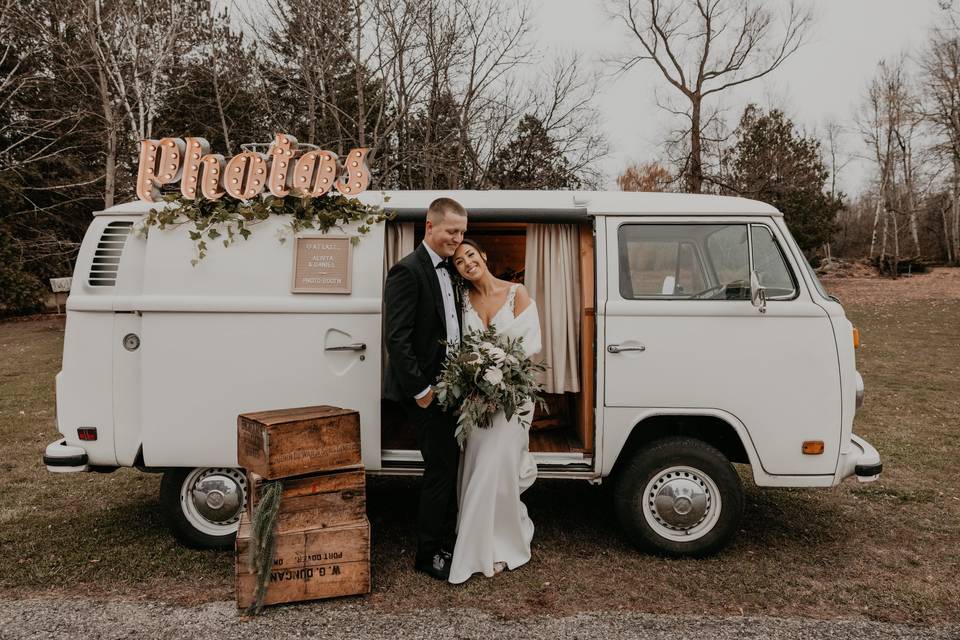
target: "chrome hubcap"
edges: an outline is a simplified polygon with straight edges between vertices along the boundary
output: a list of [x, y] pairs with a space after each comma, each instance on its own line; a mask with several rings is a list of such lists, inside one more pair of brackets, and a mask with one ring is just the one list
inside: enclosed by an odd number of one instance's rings
[[181, 502], [184, 513], [193, 526], [205, 533], [212, 535], [225, 535], [235, 530], [245, 504], [246, 478], [239, 470], [227, 468], [194, 469], [185, 480], [181, 490]]
[[713, 528], [720, 514], [720, 500], [719, 491], [711, 478], [698, 469], [685, 466], [677, 466], [665, 469], [653, 477], [647, 485], [643, 500], [643, 511], [649, 525], [661, 536], [678, 541], [690, 541], [703, 536]]

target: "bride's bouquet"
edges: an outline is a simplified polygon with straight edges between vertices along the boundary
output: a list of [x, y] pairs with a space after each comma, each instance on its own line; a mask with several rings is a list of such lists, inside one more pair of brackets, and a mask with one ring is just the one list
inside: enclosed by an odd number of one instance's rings
[[532, 400], [543, 405], [542, 390], [536, 379], [536, 374], [545, 370], [545, 366], [531, 361], [525, 354], [521, 337], [512, 338], [496, 332], [496, 327], [492, 326], [484, 332], [474, 331], [465, 333], [458, 347], [449, 353], [444, 363], [439, 382], [434, 388], [436, 399], [444, 410], [454, 408], [459, 414], [456, 438], [461, 447], [474, 428], [489, 428], [496, 413], [502, 410], [508, 422], [515, 414], [520, 416], [521, 426], [528, 427], [532, 420]]

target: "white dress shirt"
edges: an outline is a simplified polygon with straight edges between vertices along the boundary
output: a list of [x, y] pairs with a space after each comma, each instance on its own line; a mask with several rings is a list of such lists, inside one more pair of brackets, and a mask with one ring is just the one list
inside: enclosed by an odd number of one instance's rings
[[[440, 287], [443, 302], [448, 348], [448, 352], [460, 342], [460, 329], [457, 317], [456, 300], [453, 285], [448, 270], [436, 267], [443, 259], [427, 243], [423, 242], [424, 247], [430, 256]], [[432, 388], [429, 386], [414, 397], [421, 400]]]

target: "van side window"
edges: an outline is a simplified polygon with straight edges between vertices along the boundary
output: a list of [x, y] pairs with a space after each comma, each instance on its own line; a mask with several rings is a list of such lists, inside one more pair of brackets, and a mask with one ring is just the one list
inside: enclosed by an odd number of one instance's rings
[[793, 298], [797, 293], [796, 282], [786, 262], [782, 252], [768, 227], [764, 225], [752, 225], [753, 259], [760, 285], [767, 289], [767, 299], [786, 298]]
[[624, 299], [700, 299], [735, 300], [749, 299], [749, 257], [746, 225], [692, 224], [624, 224], [619, 229], [619, 290]]

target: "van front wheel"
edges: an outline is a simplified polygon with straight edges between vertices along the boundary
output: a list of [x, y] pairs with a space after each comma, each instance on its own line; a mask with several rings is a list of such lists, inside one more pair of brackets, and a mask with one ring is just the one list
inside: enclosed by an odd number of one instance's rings
[[245, 506], [247, 482], [245, 476], [240, 470], [232, 468], [175, 468], [164, 473], [160, 489], [160, 502], [168, 522], [176, 538], [186, 546], [203, 549], [229, 549], [233, 546], [241, 515]]
[[744, 500], [742, 482], [725, 456], [713, 446], [694, 438], [674, 437], [655, 441], [637, 452], [622, 471], [615, 487], [614, 496], [617, 515], [631, 541], [666, 555], [702, 557], [714, 553], [726, 545], [737, 532], [742, 517]]

